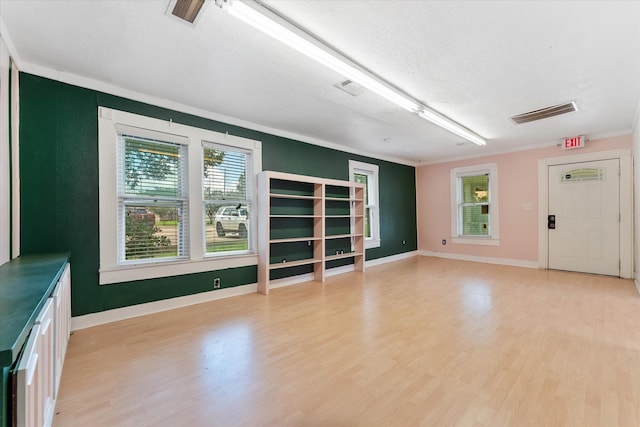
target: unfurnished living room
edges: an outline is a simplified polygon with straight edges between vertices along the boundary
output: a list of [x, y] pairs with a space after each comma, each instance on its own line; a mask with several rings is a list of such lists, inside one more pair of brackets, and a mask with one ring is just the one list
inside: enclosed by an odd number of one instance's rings
[[640, 250], [640, 1], [216, 0], [0, 0], [0, 427], [277, 426], [569, 426], [636, 427], [640, 425]]

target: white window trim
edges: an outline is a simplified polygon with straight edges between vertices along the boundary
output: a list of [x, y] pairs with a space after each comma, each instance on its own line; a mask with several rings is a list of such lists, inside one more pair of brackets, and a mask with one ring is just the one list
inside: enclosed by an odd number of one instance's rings
[[[246, 149], [252, 151], [253, 171], [252, 181], [255, 189], [257, 182], [256, 176], [262, 169], [261, 142], [171, 122], [98, 106], [99, 194], [100, 218], [99, 224], [100, 256], [99, 283], [104, 284], [132, 281], [209, 271], [253, 265], [257, 264], [255, 233], [250, 233], [250, 253], [211, 257], [204, 254], [203, 211], [202, 153], [201, 146], [203, 140]], [[118, 237], [117, 232], [117, 126], [125, 126], [147, 130], [155, 134], [166, 134], [168, 138], [178, 138], [188, 146], [189, 212], [189, 260], [148, 262], [143, 260], [138, 264], [118, 265], [117, 252]], [[251, 215], [250, 226], [256, 231], [255, 215]], [[252, 191], [253, 202], [256, 207], [256, 191]]]
[[[215, 141], [206, 139], [201, 141], [199, 149], [201, 154], [206, 143], [212, 144], [218, 147], [227, 146], [232, 149], [244, 148], [247, 151], [251, 151], [252, 166], [249, 171], [253, 177], [253, 185], [251, 189], [251, 205], [253, 210], [257, 212], [257, 175], [261, 170], [261, 160], [258, 160], [260, 169], [256, 173], [255, 168], [257, 164], [254, 156], [258, 155], [262, 156], [260, 152], [256, 152], [255, 149], [249, 149], [245, 147], [241, 147], [237, 145], [225, 144], [218, 140]], [[233, 256], [242, 256], [244, 251], [236, 252], [206, 252], [206, 242], [205, 233], [201, 231], [202, 243], [202, 250], [205, 258], [223, 258], [227, 259]], [[248, 222], [249, 228], [249, 251], [256, 252], [257, 230], [257, 215], [252, 215], [250, 210]], [[201, 189], [200, 198], [202, 203], [201, 212], [206, 202], [204, 199], [204, 183]], [[206, 226], [206, 214], [202, 216], [203, 226]], [[199, 161], [202, 169], [203, 166], [202, 157]], [[201, 169], [200, 177], [202, 177], [204, 171]], [[235, 204], [235, 199], [232, 204]]]
[[[488, 163], [451, 169], [450, 174], [451, 208], [451, 243], [490, 246], [499, 246], [500, 242], [499, 237], [498, 178], [497, 165], [494, 163]], [[491, 236], [462, 236], [459, 229], [460, 215], [459, 205], [461, 198], [461, 192], [459, 186], [459, 181], [461, 177], [468, 176], [480, 175], [483, 174], [489, 174], [490, 196], [490, 224]]]
[[11, 246], [11, 226], [10, 222], [11, 206], [10, 189], [11, 183], [10, 164], [11, 166], [9, 131], [10, 126], [9, 83], [9, 76], [10, 62], [9, 53], [4, 42], [0, 37], [0, 100], [3, 100], [0, 104], [0, 266], [10, 260]]
[[17, 258], [20, 254], [20, 231], [21, 227], [20, 216], [20, 173], [19, 166], [20, 162], [19, 137], [19, 108], [20, 104], [19, 97], [19, 70], [15, 64], [11, 62], [11, 124], [10, 122], [11, 130], [11, 157], [10, 161], [12, 166], [11, 175], [11, 219], [11, 258]]
[[9, 102], [9, 51], [0, 37], [0, 100], [3, 100], [0, 104], [0, 266], [9, 260], [11, 251], [11, 224], [9, 220], [11, 216], [11, 202], [10, 198], [11, 190], [11, 176], [9, 172], [11, 163], [10, 157], [9, 128], [10, 107]]
[[[189, 141], [187, 137], [154, 131], [149, 129], [139, 128], [116, 123], [115, 128], [118, 136], [125, 135], [129, 135], [138, 138], [144, 138], [161, 141], [178, 145], [183, 155], [187, 153], [188, 149]], [[119, 234], [125, 230], [118, 229], [118, 235], [121, 239], [118, 245], [121, 252], [118, 254], [122, 257], [119, 261], [117, 268], [124, 267], [131, 265], [137, 266], [149, 264], [155, 265], [162, 264], [173, 261], [186, 261], [189, 257], [190, 245], [186, 250], [186, 254], [171, 257], [153, 258], [147, 258], [131, 260], [125, 260], [125, 243], [123, 234]], [[181, 183], [182, 188], [179, 195], [176, 199], [182, 199], [185, 195], [182, 189], [187, 188], [187, 192], [186, 197], [189, 197], [188, 190], [189, 184]], [[118, 175], [122, 173], [123, 164], [117, 164], [116, 169]], [[124, 140], [116, 143], [123, 145], [119, 148], [122, 149], [121, 155], [124, 159]], [[118, 204], [120, 204], [122, 199], [125, 194], [119, 194]], [[189, 214], [187, 220], [187, 226], [190, 226], [189, 222], [193, 217]], [[148, 199], [148, 197], [134, 196], [134, 198], [144, 199]], [[184, 203], [187, 208], [191, 208], [189, 203]], [[183, 160], [187, 164], [187, 160]], [[120, 227], [124, 227], [123, 223]], [[124, 204], [125, 209], [127, 204]]]
[[369, 200], [373, 199], [373, 207], [372, 212], [373, 220], [371, 226], [371, 232], [372, 236], [369, 238], [365, 238], [365, 249], [376, 248], [381, 246], [380, 231], [379, 208], [379, 167], [378, 165], [361, 162], [353, 160], [349, 160], [349, 177], [350, 181], [354, 181], [354, 174], [359, 171], [373, 174], [375, 185], [375, 189], [372, 194], [369, 194]]

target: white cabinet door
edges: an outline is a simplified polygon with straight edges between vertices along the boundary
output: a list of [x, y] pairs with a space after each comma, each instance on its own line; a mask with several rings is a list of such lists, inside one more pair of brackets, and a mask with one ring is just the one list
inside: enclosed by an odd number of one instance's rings
[[54, 411], [54, 378], [53, 374], [54, 354], [54, 335], [53, 300], [49, 298], [39, 315], [31, 331], [16, 373], [17, 379], [16, 418], [18, 427], [45, 427], [51, 425]]
[[71, 266], [67, 265], [64, 272], [55, 289], [52, 295], [54, 306], [55, 331], [54, 335], [55, 345], [55, 352], [54, 373], [55, 377], [54, 388], [54, 398], [57, 398], [57, 391], [59, 387], [64, 359], [70, 332], [71, 306], [71, 290], [70, 267]]
[[26, 344], [15, 374], [17, 395], [15, 399], [16, 421], [18, 427], [47, 427], [52, 424], [56, 397], [60, 376], [70, 332], [71, 296], [70, 269], [67, 265], [53, 292], [52, 296], [48, 299], [35, 321]]
[[41, 365], [41, 356], [40, 325], [35, 325], [32, 329], [16, 372], [17, 384], [16, 415], [17, 427], [23, 427], [42, 426], [44, 422], [44, 409], [40, 399]]
[[54, 337], [55, 326], [54, 319], [54, 301], [49, 297], [35, 323], [39, 327], [38, 331], [40, 344], [40, 351], [39, 355], [40, 363], [40, 396], [44, 418], [42, 426], [51, 426], [54, 410], [55, 401], [54, 394], [54, 364], [55, 360]]

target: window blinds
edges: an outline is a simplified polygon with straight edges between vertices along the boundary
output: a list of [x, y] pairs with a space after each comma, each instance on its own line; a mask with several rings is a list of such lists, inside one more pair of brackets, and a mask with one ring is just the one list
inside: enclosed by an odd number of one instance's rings
[[188, 190], [186, 145], [127, 134], [118, 134], [119, 151], [118, 195], [119, 259], [121, 263], [128, 263], [167, 257], [184, 258], [188, 257]]

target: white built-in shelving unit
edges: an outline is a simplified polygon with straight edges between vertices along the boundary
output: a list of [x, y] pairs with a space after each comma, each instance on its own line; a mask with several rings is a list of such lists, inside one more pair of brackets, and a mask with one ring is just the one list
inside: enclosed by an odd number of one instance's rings
[[258, 248], [259, 254], [258, 277], [258, 292], [268, 294], [270, 280], [313, 272], [314, 281], [324, 282], [327, 269], [340, 262], [350, 263], [351, 258], [355, 271], [364, 271], [364, 223], [365, 185], [354, 182], [321, 178], [270, 171], [265, 171], [259, 174], [258, 183], [258, 203], [259, 207], [258, 230]]

